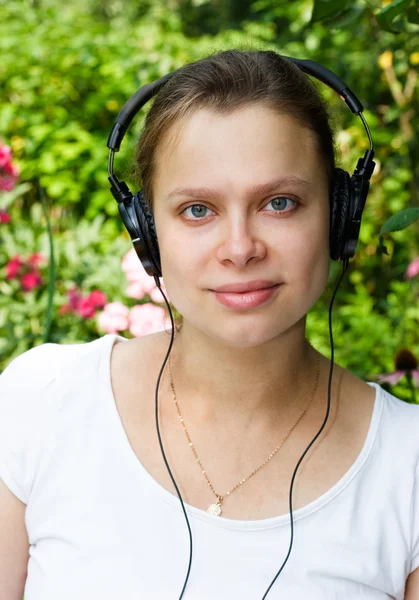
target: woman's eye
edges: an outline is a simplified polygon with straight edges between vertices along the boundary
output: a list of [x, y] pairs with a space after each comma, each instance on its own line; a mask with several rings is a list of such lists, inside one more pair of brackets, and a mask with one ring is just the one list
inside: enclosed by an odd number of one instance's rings
[[185, 212], [190, 210], [192, 212], [188, 214], [193, 216], [192, 217], [188, 216], [187, 217], [188, 220], [199, 220], [204, 217], [208, 216], [206, 212], [206, 211], [210, 210], [206, 206], [198, 204], [194, 204], [185, 208], [181, 213], [181, 214], [185, 214], [187, 213]]
[[[194, 221], [201, 220], [208, 216], [208, 211], [211, 212], [209, 208], [204, 205], [199, 204], [195, 204], [189, 206], [182, 210], [180, 214], [184, 214], [187, 220]], [[282, 196], [278, 196], [270, 201], [266, 206], [272, 203], [273, 210], [267, 212], [290, 212], [284, 210], [287, 206], [287, 202], [291, 202], [296, 206], [297, 202], [287, 197]], [[189, 214], [186, 213], [190, 210]]]
[[[290, 202], [295, 204], [296, 206], [297, 202], [287, 197], [279, 196], [269, 201], [269, 203], [265, 206], [267, 206], [272, 203], [273, 208], [274, 210], [268, 212], [283, 212], [286, 207], [287, 202]], [[288, 212], [290, 211], [285, 211]]]

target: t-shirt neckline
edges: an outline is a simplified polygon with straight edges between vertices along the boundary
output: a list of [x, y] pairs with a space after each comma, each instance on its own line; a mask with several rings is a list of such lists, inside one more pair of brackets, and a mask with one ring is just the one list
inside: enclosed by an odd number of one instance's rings
[[[116, 441], [119, 437], [122, 452], [131, 463], [131, 467], [137, 470], [143, 483], [149, 487], [154, 494], [180, 512], [183, 511], [178, 497], [167, 490], [157, 481], [149, 473], [138, 458], [133, 449], [127, 435], [118, 411], [112, 387], [111, 380], [110, 360], [113, 346], [116, 340], [127, 341], [129, 340], [117, 334], [107, 334], [103, 336], [104, 343], [103, 360], [101, 365], [100, 378], [104, 391], [106, 402], [110, 411], [111, 425], [114, 429]], [[371, 452], [377, 433], [382, 414], [384, 401], [381, 387], [376, 382], [365, 382], [376, 390], [373, 410], [370, 425], [362, 449], [354, 463], [338, 482], [324, 494], [308, 504], [293, 511], [293, 522], [299, 520], [319, 510], [341, 493], [361, 470]], [[240, 520], [217, 517], [184, 502], [184, 506], [188, 516], [202, 520], [219, 527], [238, 530], [256, 530], [269, 529], [290, 524], [290, 513], [259, 520]]]

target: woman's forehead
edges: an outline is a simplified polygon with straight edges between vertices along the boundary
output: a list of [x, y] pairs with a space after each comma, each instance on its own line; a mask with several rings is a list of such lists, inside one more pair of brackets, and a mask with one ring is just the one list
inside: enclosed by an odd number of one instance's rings
[[283, 136], [296, 136], [301, 139], [312, 140], [315, 136], [311, 129], [302, 125], [290, 114], [285, 111], [276, 110], [264, 103], [243, 106], [227, 113], [223, 113], [206, 107], [197, 109], [175, 121], [162, 136], [161, 145], [162, 150], [168, 147], [173, 149], [180, 144], [184, 145], [190, 143], [194, 145], [201, 142], [203, 146], [213, 140], [222, 142], [223, 138], [230, 134], [234, 135], [238, 142], [242, 136], [244, 137], [257, 133], [253, 141], [256, 142], [262, 136], [270, 132], [273, 140], [279, 132]]
[[166, 133], [165, 138], [156, 152], [155, 163], [160, 174], [171, 169], [175, 171], [222, 169], [264, 169], [265, 165], [268, 170], [282, 167], [288, 170], [297, 160], [318, 169], [319, 156], [314, 133], [287, 114], [281, 114], [266, 106], [250, 106], [240, 108], [228, 115], [205, 109], [198, 110], [174, 125]]

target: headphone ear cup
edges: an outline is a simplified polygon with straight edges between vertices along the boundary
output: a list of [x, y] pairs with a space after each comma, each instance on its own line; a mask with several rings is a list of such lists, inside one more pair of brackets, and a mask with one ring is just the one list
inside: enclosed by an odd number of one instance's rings
[[142, 231], [145, 245], [146, 247], [145, 257], [141, 257], [141, 261], [148, 274], [153, 276], [162, 277], [160, 255], [156, 230], [155, 225], [154, 218], [149, 205], [144, 196], [144, 192], [141, 190], [134, 195], [133, 200], [134, 207], [138, 222]]
[[346, 233], [350, 216], [351, 192], [351, 182], [350, 175], [344, 170], [339, 168], [335, 168], [334, 172], [332, 193], [330, 201], [330, 232], [329, 236], [330, 248], [330, 257], [334, 260], [343, 260], [345, 257], [344, 253], [346, 241]]

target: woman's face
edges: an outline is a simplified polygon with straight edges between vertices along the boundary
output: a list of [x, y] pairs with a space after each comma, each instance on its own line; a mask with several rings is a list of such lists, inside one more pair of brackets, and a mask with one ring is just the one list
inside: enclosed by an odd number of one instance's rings
[[[291, 118], [265, 106], [251, 104], [225, 117], [207, 109], [196, 110], [177, 130], [176, 124], [164, 140], [177, 139], [174, 144], [162, 143], [157, 151], [155, 176], [153, 182], [153, 208], [159, 244], [164, 283], [173, 304], [183, 316], [184, 323], [229, 345], [243, 348], [256, 346], [274, 339], [297, 325], [303, 325], [305, 315], [321, 295], [327, 282], [329, 269], [329, 207], [327, 174], [323, 159], [317, 150], [313, 132], [299, 125]], [[279, 285], [267, 300], [255, 306], [226, 306], [212, 290], [221, 286], [255, 281], [266, 280]]]

